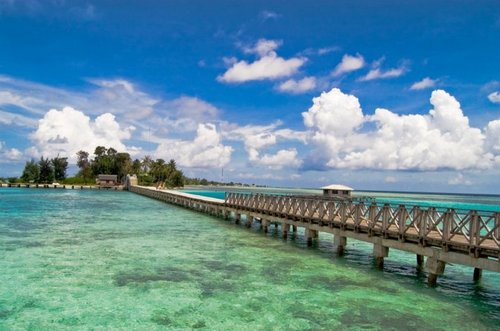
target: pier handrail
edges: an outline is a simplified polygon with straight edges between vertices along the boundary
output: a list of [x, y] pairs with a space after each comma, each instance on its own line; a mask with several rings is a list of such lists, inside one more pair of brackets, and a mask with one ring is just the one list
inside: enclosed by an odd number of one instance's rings
[[392, 206], [386, 203], [380, 205], [374, 201], [366, 204], [364, 200], [348, 199], [335, 199], [310, 196], [298, 196], [234, 193], [227, 193], [225, 197], [225, 205], [232, 207], [272, 216], [282, 217], [290, 219], [304, 220], [326, 226], [370, 234], [376, 236], [404, 241], [414, 242], [423, 246], [436, 246], [448, 250], [466, 252], [476, 257], [483, 256], [500, 257], [500, 212], [493, 212], [471, 210], [467, 211], [449, 208], [426, 207], [415, 205], [404, 205]]

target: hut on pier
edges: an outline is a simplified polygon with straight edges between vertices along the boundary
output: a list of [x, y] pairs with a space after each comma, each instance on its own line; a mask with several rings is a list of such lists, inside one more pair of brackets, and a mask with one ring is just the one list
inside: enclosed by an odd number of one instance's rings
[[99, 174], [96, 180], [96, 184], [104, 188], [111, 188], [116, 186], [119, 185], [117, 177], [117, 175], [101, 174]]
[[323, 191], [323, 196], [328, 197], [346, 198], [350, 198], [353, 190], [353, 188], [344, 185], [338, 184], [333, 184], [331, 185], [325, 186], [321, 188]]

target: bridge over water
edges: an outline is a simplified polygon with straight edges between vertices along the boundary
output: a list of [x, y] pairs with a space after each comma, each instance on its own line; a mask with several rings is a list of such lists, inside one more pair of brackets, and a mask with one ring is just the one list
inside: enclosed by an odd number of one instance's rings
[[328, 199], [318, 196], [284, 196], [257, 194], [227, 193], [224, 200], [206, 197], [169, 190], [158, 190], [154, 188], [138, 186], [129, 186], [130, 191], [163, 201], [228, 219], [232, 217], [239, 223], [245, 214], [246, 225], [250, 226], [255, 221], [260, 222], [262, 230], [266, 233], [270, 225], [280, 226], [283, 238], [287, 237], [290, 231], [296, 232], [298, 227], [303, 227], [308, 246], [319, 237], [319, 232], [331, 233], [337, 254], [343, 254], [348, 238], [359, 240], [373, 244], [373, 255], [378, 266], [383, 267], [384, 258], [389, 257], [389, 249], [396, 249], [416, 254], [417, 265], [424, 266], [424, 271], [428, 273], [428, 282], [434, 285], [438, 276], [444, 273], [446, 263], [454, 263], [474, 267], [474, 280], [479, 280], [483, 269], [500, 273], [500, 212], [480, 212], [473, 210], [465, 211], [427, 207], [368, 203], [352, 200]]

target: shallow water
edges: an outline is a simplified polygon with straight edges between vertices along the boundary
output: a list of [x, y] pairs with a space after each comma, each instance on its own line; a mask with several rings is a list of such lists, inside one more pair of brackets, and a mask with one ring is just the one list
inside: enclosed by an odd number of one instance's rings
[[424, 274], [416, 269], [413, 255], [392, 250], [383, 270], [377, 270], [372, 263], [369, 245], [352, 240], [348, 242], [346, 256], [337, 259], [332, 252], [331, 236], [322, 233], [314, 248], [307, 248], [300, 231], [296, 237], [283, 241], [274, 226], [267, 236], [259, 231], [257, 223], [251, 230], [207, 215], [186, 210], [126, 192], [86, 191], [0, 188], [0, 330], [77, 330], [100, 329], [146, 330], [179, 329], [232, 330], [255, 330], [410, 329], [488, 330], [500, 326], [500, 278], [498, 274], [484, 271], [481, 283], [472, 283], [472, 268], [449, 265], [436, 288], [427, 288]]

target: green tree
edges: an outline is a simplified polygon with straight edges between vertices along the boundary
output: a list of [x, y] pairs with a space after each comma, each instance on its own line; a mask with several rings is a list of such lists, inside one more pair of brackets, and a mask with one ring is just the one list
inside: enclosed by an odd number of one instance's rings
[[68, 163], [67, 158], [63, 157], [64, 158], [60, 158], [58, 155], [57, 157], [51, 160], [51, 162], [53, 166], [54, 172], [54, 176], [56, 181], [61, 181], [65, 179], [66, 179], [66, 173], [68, 165]]
[[112, 158], [112, 162], [113, 167], [111, 172], [112, 174], [116, 174], [120, 180], [124, 178], [127, 174], [131, 172], [132, 164], [130, 156], [128, 153], [118, 153], [118, 152], [109, 156]]
[[142, 169], [143, 173], [148, 174], [150, 170], [153, 165], [154, 162], [152, 158], [148, 155], [145, 155], [141, 163], [142, 167]]
[[130, 171], [132, 175], [133, 174], [140, 175], [141, 173], [141, 161], [139, 159], [135, 159], [132, 163]]
[[89, 153], [85, 151], [81, 150], [81, 151], [77, 152], [77, 165], [80, 169], [77, 175], [77, 177], [78, 177], [82, 178], [85, 183], [87, 183], [87, 181], [93, 177], [93, 175], [91, 165], [89, 159]]
[[40, 173], [39, 174], [39, 182], [42, 183], [52, 183], [54, 180], [54, 170], [52, 166], [51, 162], [48, 158], [44, 160], [43, 156], [42, 156], [38, 164], [39, 164]]
[[154, 183], [155, 182], [159, 182], [164, 181], [167, 177], [167, 170], [165, 162], [163, 159], [158, 159], [152, 163], [149, 173], [153, 178]]
[[40, 171], [39, 165], [32, 159], [31, 161], [27, 161], [24, 168], [21, 178], [25, 183], [37, 183], [39, 179]]
[[91, 162], [92, 172], [93, 170], [94, 175], [105, 174], [112, 174], [113, 170], [113, 157], [116, 153], [116, 149], [110, 148], [110, 152], [105, 146], [97, 146], [94, 152], [94, 158]]
[[182, 187], [184, 186], [184, 182], [183, 178], [184, 178], [182, 171], [178, 170], [176, 170], [171, 174], [170, 178], [169, 176], [168, 186], [173, 187]]

